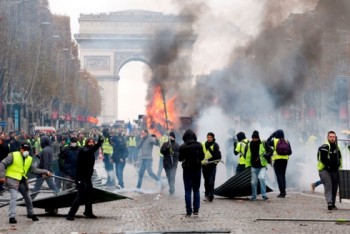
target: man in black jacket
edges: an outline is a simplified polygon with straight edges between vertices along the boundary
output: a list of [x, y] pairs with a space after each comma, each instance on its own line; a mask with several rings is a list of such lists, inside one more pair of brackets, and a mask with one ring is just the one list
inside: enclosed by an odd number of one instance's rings
[[204, 160], [202, 162], [202, 171], [204, 180], [205, 192], [205, 197], [206, 197], [204, 201], [207, 201], [212, 202], [214, 198], [214, 191], [216, 172], [216, 167], [218, 163], [221, 159], [221, 153], [219, 147], [219, 146], [215, 141], [215, 137], [214, 133], [210, 132], [207, 135], [207, 141], [202, 144], [203, 145], [203, 149], [205, 156]]
[[81, 148], [78, 154], [77, 165], [76, 177], [77, 189], [78, 189], [77, 196], [74, 201], [66, 218], [68, 220], [73, 221], [75, 215], [78, 210], [81, 203], [85, 200], [85, 209], [84, 214], [86, 218], [97, 218], [93, 213], [92, 209], [93, 191], [92, 181], [91, 181], [94, 169], [95, 159], [95, 152], [99, 149], [103, 142], [103, 138], [101, 135], [96, 145], [93, 138], [88, 138], [85, 143], [85, 147]]
[[112, 140], [113, 147], [112, 162], [116, 163], [115, 164], [116, 175], [118, 182], [118, 187], [121, 189], [125, 188], [124, 187], [124, 183], [123, 174], [126, 163], [126, 159], [128, 155], [128, 150], [127, 146], [126, 141], [121, 131], [120, 131], [117, 136], [113, 136], [111, 142]]
[[179, 144], [175, 142], [175, 136], [174, 132], [170, 132], [169, 141], [165, 142], [161, 147], [160, 151], [164, 157], [163, 162], [163, 167], [166, 173], [169, 185], [169, 192], [172, 196], [175, 192], [175, 180], [178, 161], [179, 153], [179, 148], [180, 148]]
[[[201, 162], [204, 158], [204, 154], [202, 146], [197, 140], [195, 133], [191, 129], [187, 129], [182, 138], [185, 143], [180, 146], [179, 157], [179, 161], [182, 162], [183, 172], [183, 176], [185, 192], [186, 212], [186, 217], [190, 217], [193, 211], [193, 215], [198, 215], [199, 210], [200, 206], [200, 194], [199, 190], [201, 182]], [[192, 206], [192, 190], [193, 192], [193, 209]]]
[[327, 137], [327, 143], [323, 145], [319, 148], [318, 157], [318, 165], [319, 175], [324, 186], [324, 190], [326, 202], [327, 202], [328, 210], [336, 210], [337, 208], [335, 205], [337, 192], [339, 184], [339, 170], [341, 167], [342, 158], [341, 153], [337, 144], [336, 135], [334, 131], [329, 131]]

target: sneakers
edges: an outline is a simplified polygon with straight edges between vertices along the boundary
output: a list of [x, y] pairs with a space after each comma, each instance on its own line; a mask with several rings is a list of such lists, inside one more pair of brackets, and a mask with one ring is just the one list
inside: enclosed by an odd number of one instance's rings
[[190, 218], [191, 216], [191, 214], [186, 214], [185, 216], [186, 218]]
[[279, 198], [285, 198], [286, 195], [282, 194], [280, 194], [276, 197]]
[[335, 210], [339, 210], [338, 209], [333, 203], [333, 208], [331, 209]]
[[194, 211], [193, 214], [194, 216], [198, 216], [198, 211]]
[[27, 215], [27, 218], [32, 219], [32, 221], [38, 221], [39, 220], [37, 216], [33, 214], [29, 215]]
[[256, 201], [256, 197], [252, 196], [250, 199], [250, 201]]
[[74, 221], [76, 219], [72, 216], [68, 216], [70, 215], [66, 216], [66, 220], [70, 221]]
[[267, 196], [263, 196], [262, 198], [264, 201], [268, 200], [268, 197]]
[[95, 219], [98, 217], [93, 214], [94, 213], [89, 214], [85, 212], [83, 213], [85, 217], [86, 218], [91, 219]]
[[315, 186], [316, 188], [315, 184], [316, 183], [311, 183], [311, 190], [314, 194]]
[[9, 223], [12, 224], [16, 224], [17, 222], [16, 218], [9, 218]]

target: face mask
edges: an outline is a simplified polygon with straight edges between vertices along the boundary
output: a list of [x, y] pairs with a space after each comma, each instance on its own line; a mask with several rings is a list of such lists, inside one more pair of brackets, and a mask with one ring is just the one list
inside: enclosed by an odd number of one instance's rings
[[23, 151], [23, 155], [22, 153], [23, 157], [27, 157], [29, 154], [29, 152], [27, 151]]
[[76, 147], [77, 145], [77, 143], [71, 143], [72, 148], [73, 147]]

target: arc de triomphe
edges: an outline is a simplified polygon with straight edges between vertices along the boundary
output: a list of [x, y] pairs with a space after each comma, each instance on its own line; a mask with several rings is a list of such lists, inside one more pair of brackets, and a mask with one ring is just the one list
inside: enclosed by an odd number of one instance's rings
[[[78, 34], [75, 34], [75, 38], [79, 45], [79, 58], [81, 62], [81, 68], [85, 69], [95, 76], [99, 85], [102, 98], [102, 109], [101, 114], [98, 118], [100, 123], [111, 123], [118, 119], [118, 81], [124, 77], [119, 78], [119, 73], [122, 67], [127, 63], [131, 61], [140, 61], [149, 64], [149, 59], [145, 53], [148, 45], [153, 38], [154, 33], [163, 29], [171, 29], [175, 31], [187, 30], [192, 25], [182, 17], [174, 15], [166, 15], [156, 12], [137, 10], [124, 11], [96, 14], [81, 14], [79, 20], [80, 28]], [[182, 53], [190, 53], [185, 51]]]

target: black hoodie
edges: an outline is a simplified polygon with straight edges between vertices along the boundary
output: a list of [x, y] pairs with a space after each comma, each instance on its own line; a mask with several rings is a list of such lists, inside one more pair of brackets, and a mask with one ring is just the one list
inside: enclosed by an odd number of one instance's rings
[[180, 147], [179, 157], [179, 161], [183, 162], [182, 163], [182, 166], [184, 170], [188, 169], [193, 170], [201, 170], [201, 162], [204, 158], [204, 154], [202, 144], [197, 141], [197, 138], [195, 134], [192, 130], [188, 129], [189, 130], [186, 130], [182, 138], [184, 142]]

